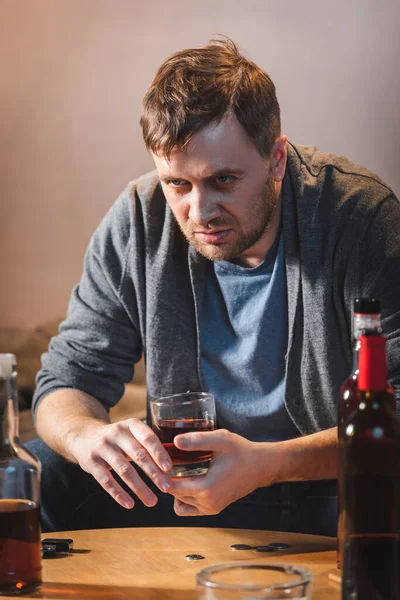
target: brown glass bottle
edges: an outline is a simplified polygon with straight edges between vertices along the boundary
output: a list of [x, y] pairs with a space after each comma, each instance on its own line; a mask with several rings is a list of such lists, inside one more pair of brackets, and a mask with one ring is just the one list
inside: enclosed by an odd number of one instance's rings
[[343, 423], [339, 433], [340, 458], [339, 475], [340, 494], [344, 516], [342, 544], [342, 600], [398, 600], [400, 596], [400, 540], [399, 517], [400, 487], [400, 424], [396, 417], [394, 392], [387, 380], [386, 339], [381, 335], [361, 335], [360, 340], [357, 386], [357, 407]]
[[[350, 376], [345, 380], [340, 389], [338, 400], [338, 433], [343, 423], [355, 408], [357, 408], [358, 396], [357, 384], [358, 378], [358, 356], [360, 344], [359, 339], [363, 331], [369, 334], [381, 333], [381, 309], [379, 300], [371, 298], [355, 298], [353, 304], [353, 367]], [[343, 525], [344, 515], [341, 509], [340, 488], [338, 491], [338, 521], [337, 544], [337, 565], [340, 570], [341, 567], [341, 540]]]
[[15, 356], [11, 354], [0, 354], [0, 595], [16, 595], [33, 592], [41, 586], [41, 545], [39, 516], [40, 476], [41, 466], [39, 460], [26, 448], [20, 443], [18, 432], [18, 398], [16, 384], [16, 365]]

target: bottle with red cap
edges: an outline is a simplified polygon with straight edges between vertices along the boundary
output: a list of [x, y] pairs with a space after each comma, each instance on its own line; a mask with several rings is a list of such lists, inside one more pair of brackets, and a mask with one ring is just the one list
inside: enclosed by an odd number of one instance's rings
[[379, 299], [369, 298], [356, 297], [353, 303], [353, 367], [352, 372], [342, 385], [339, 392], [338, 411], [338, 427], [340, 428], [342, 424], [350, 414], [357, 406], [357, 382], [359, 370], [358, 363], [358, 355], [360, 347], [359, 337], [363, 331], [368, 335], [382, 333], [381, 322], [381, 308]]
[[339, 466], [339, 484], [343, 515], [341, 552], [342, 558], [342, 600], [399, 600], [400, 594], [400, 425], [396, 415], [396, 398], [392, 387], [387, 379], [386, 338], [380, 333], [365, 335], [365, 331], [359, 341], [356, 407], [343, 422], [339, 430], [340, 461]]
[[[359, 371], [358, 362], [358, 357], [360, 346], [359, 338], [363, 331], [369, 335], [381, 333], [381, 308], [380, 301], [374, 298], [356, 297], [353, 302], [353, 364], [352, 371], [348, 378], [344, 381], [339, 391], [338, 404], [338, 432], [346, 419], [357, 406], [358, 400], [358, 393], [357, 384]], [[341, 543], [344, 515], [341, 508], [340, 489], [338, 491], [338, 522], [337, 545], [337, 565], [340, 570], [341, 567]]]

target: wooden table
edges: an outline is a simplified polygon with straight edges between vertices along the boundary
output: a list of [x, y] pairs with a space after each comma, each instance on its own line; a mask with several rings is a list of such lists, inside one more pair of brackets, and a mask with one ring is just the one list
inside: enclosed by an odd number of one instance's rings
[[[332, 538], [288, 533], [235, 529], [183, 528], [142, 528], [91, 530], [55, 533], [52, 537], [71, 537], [74, 541], [74, 552], [67, 557], [43, 560], [43, 587], [37, 597], [53, 600], [67, 599], [152, 600], [160, 599], [192, 600], [196, 599], [195, 576], [198, 571], [208, 566], [236, 560], [261, 560], [267, 562], [285, 562], [306, 567], [313, 572], [313, 600], [338, 600], [340, 596], [339, 586], [328, 579], [329, 572], [335, 568], [336, 558], [336, 540]], [[265, 545], [272, 542], [282, 542], [291, 544], [291, 548], [274, 553], [262, 554], [252, 550], [242, 551], [232, 551], [230, 546], [234, 544]], [[197, 561], [186, 561], [186, 554], [202, 554], [206, 559]]]

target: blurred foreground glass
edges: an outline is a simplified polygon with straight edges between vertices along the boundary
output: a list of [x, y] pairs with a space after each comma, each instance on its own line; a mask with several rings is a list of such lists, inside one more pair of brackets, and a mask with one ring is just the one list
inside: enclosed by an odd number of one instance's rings
[[180, 450], [174, 445], [173, 441], [176, 435], [191, 432], [211, 431], [215, 429], [216, 417], [214, 396], [210, 393], [198, 392], [187, 392], [151, 400], [150, 404], [153, 430], [159, 438], [169, 454], [173, 463], [173, 467], [169, 474], [173, 477], [181, 477], [202, 475], [207, 472], [212, 456], [210, 451], [186, 451]]
[[15, 356], [11, 354], [0, 354], [0, 595], [15, 595], [32, 592], [41, 586], [41, 547], [39, 517], [40, 475], [41, 467], [39, 460], [20, 443], [18, 431], [18, 397], [16, 383], [16, 365]]
[[274, 600], [286, 599], [307, 600], [311, 598], [311, 591], [312, 573], [304, 568], [281, 563], [273, 563], [240, 561], [213, 566], [204, 569], [197, 574], [197, 600], [259, 600], [263, 599]]

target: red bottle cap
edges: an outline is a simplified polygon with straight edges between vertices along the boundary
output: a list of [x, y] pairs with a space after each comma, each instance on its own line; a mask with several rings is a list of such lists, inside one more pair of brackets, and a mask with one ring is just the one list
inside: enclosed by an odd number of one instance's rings
[[385, 336], [379, 335], [367, 336], [363, 335], [359, 339], [360, 343], [359, 360], [358, 389], [363, 391], [374, 390], [382, 390], [386, 389], [387, 383], [386, 342]]

